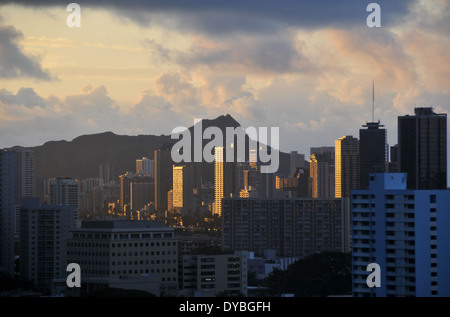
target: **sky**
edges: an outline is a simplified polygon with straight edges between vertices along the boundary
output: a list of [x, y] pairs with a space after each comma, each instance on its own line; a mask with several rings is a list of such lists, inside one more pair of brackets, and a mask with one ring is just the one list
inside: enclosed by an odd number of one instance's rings
[[386, 127], [389, 146], [397, 143], [397, 116], [414, 114], [414, 107], [433, 107], [436, 112], [448, 114], [450, 107], [450, 3], [444, 0], [380, 1], [381, 27], [368, 27], [366, 20], [370, 13], [366, 9], [371, 1], [351, 0], [347, 1], [323, 0], [314, 1], [222, 0], [95, 1], [77, 2], [81, 8], [81, 27], [67, 27], [67, 1], [0, 1], [0, 148], [15, 146], [37, 146], [53, 140], [71, 140], [81, 135], [111, 131], [120, 135], [169, 134], [176, 127], [193, 125], [195, 119], [210, 119], [230, 113], [243, 127], [280, 127], [280, 150], [309, 154], [309, 147], [333, 146], [335, 140], [345, 135], [358, 137], [361, 126], [372, 119], [372, 91], [374, 82], [374, 118]]

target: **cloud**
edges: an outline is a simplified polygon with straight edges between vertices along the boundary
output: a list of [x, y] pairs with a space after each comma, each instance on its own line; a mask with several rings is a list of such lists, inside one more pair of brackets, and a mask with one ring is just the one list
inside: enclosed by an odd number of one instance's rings
[[142, 41], [143, 45], [149, 52], [152, 63], [165, 63], [180, 66], [188, 72], [204, 66], [224, 74], [260, 75], [264, 76], [285, 73], [303, 73], [315, 71], [317, 67], [313, 61], [304, 54], [304, 45], [301, 39], [297, 38], [295, 32], [288, 31], [268, 35], [246, 35], [242, 34], [224, 39], [216, 39], [197, 34], [189, 36], [190, 47], [182, 50], [165, 47], [152, 39]]
[[[117, 0], [113, 1], [95, 0], [81, 7], [109, 9], [118, 16], [138, 24], [147, 26], [156, 23], [171, 27], [193, 30], [207, 34], [226, 34], [240, 32], [266, 34], [287, 27], [315, 28], [320, 27], [341, 27], [365, 24], [367, 15], [366, 8], [368, 3], [357, 0], [340, 1], [330, 0], [311, 1], [305, 0], [285, 0], [279, 1], [267, 0], [253, 1], [231, 0], [224, 1], [194, 0], [187, 1], [177, 0], [157, 0], [151, 1], [139, 0], [121, 1]], [[382, 9], [382, 17], [384, 25], [393, 25], [408, 13], [413, 3], [407, 0], [390, 1], [386, 0], [377, 0]], [[48, 0], [46, 1], [0, 1], [0, 3], [12, 3], [35, 7], [48, 6], [62, 6], [61, 2], [56, 0]]]
[[40, 65], [37, 57], [33, 56], [28, 56], [24, 54], [18, 43], [22, 38], [22, 34], [12, 26], [8, 26], [4, 24], [0, 23], [0, 78], [9, 79], [27, 77], [48, 81], [52, 79], [48, 71], [43, 69]]
[[45, 107], [46, 102], [43, 98], [36, 94], [33, 88], [22, 88], [15, 95], [5, 89], [0, 89], [0, 101], [6, 104], [13, 105], [23, 105], [28, 108], [31, 108], [37, 106], [41, 107]]

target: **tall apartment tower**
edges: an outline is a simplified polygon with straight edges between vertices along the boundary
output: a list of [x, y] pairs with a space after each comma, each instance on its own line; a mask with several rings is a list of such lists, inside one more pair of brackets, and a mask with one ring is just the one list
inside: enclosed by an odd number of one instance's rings
[[119, 176], [120, 188], [120, 204], [121, 212], [122, 212], [131, 205], [131, 198], [130, 185], [133, 179], [134, 174], [130, 171], [128, 171], [128, 172]]
[[[377, 173], [370, 176], [370, 186], [368, 190], [356, 190], [352, 192], [352, 283], [354, 296], [375, 296], [379, 297], [392, 296], [412, 296], [419, 297], [442, 296], [446, 297], [450, 296], [450, 254], [448, 250], [450, 214], [449, 210], [450, 202], [450, 190], [421, 190], [407, 189], [407, 173]], [[377, 263], [380, 267], [380, 287], [368, 287], [366, 280], [370, 272], [365, 271], [370, 263]]]
[[67, 265], [67, 242], [70, 236], [70, 232], [74, 227], [74, 207], [66, 206], [50, 206], [45, 204], [40, 207], [38, 198], [28, 198], [23, 200], [21, 211], [21, 224], [20, 269], [20, 274], [21, 278], [33, 281], [39, 291], [46, 295], [51, 294], [52, 286], [52, 280], [54, 279], [67, 277], [66, 267]]
[[222, 210], [222, 199], [225, 198], [230, 197], [230, 195], [236, 192], [236, 166], [234, 162], [225, 162], [225, 147], [215, 147], [214, 177], [215, 181], [215, 199], [214, 206], [213, 210], [214, 214], [221, 216]]
[[408, 174], [408, 189], [447, 189], [447, 114], [436, 114], [431, 107], [425, 108], [415, 108], [415, 115], [412, 116], [408, 115], [398, 117], [398, 164], [399, 172], [403, 172]]
[[0, 271], [4, 272], [12, 277], [14, 273], [14, 246], [15, 224], [15, 173], [15, 155], [14, 151], [0, 150]]
[[78, 226], [80, 218], [79, 215], [79, 194], [80, 190], [79, 185], [74, 179], [70, 178], [56, 178], [50, 185], [50, 205], [55, 206], [69, 206], [74, 208], [74, 220], [75, 226]]
[[173, 165], [173, 190], [172, 194], [173, 196], [172, 200], [173, 202], [172, 207], [176, 208], [181, 210], [182, 214], [191, 213], [194, 211], [194, 170], [193, 166], [188, 165], [178, 166]]
[[132, 179], [129, 190], [130, 192], [130, 203], [131, 211], [134, 213], [141, 210], [146, 205], [151, 202], [154, 202], [154, 179], [149, 175], [139, 174], [135, 174]]
[[359, 162], [360, 170], [360, 189], [369, 189], [369, 175], [372, 173], [384, 173], [387, 169], [387, 135], [386, 131], [383, 127], [378, 120], [378, 122], [367, 122], [363, 127], [367, 129], [359, 129], [359, 150], [360, 164]]
[[334, 198], [335, 194], [335, 174], [334, 151], [334, 147], [333, 152], [329, 151], [321, 153], [315, 153], [311, 154], [310, 163], [310, 177], [312, 181], [312, 188], [311, 193], [313, 198]]
[[305, 156], [304, 154], [300, 154], [296, 151], [291, 151], [290, 154], [290, 171], [289, 176], [293, 176], [297, 169], [298, 168], [304, 168], [305, 166]]
[[351, 190], [355, 189], [359, 189], [359, 140], [351, 136], [345, 136], [335, 141], [335, 198], [350, 197], [351, 195]]
[[172, 189], [173, 175], [173, 162], [171, 156], [171, 144], [164, 144], [162, 147], [154, 151], [154, 167], [155, 189], [155, 206], [156, 210], [161, 211], [166, 211], [168, 208], [168, 192]]

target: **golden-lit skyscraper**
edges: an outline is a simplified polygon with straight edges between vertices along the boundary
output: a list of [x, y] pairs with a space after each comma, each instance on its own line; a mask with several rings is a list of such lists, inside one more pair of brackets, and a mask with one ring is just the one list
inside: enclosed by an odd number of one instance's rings
[[215, 194], [214, 211], [213, 209], [214, 214], [221, 215], [221, 209], [222, 199], [224, 196], [224, 147], [215, 147], [215, 171], [214, 175], [215, 183]]
[[330, 151], [330, 152], [319, 153], [315, 153], [311, 154], [310, 161], [310, 177], [312, 181], [312, 186], [311, 190], [312, 198], [334, 198], [335, 195], [334, 190], [335, 184], [334, 177], [335, 179], [334, 170], [334, 153]]
[[351, 136], [343, 136], [343, 137], [335, 141], [335, 198], [350, 197], [352, 189], [359, 189], [359, 140]]
[[213, 210], [213, 214], [221, 215], [222, 207], [222, 199], [230, 197], [231, 194], [236, 192], [235, 187], [236, 176], [235, 163], [233, 162], [225, 162], [225, 147], [215, 147], [215, 175], [215, 200]]
[[173, 165], [173, 196], [172, 200], [173, 202], [172, 207], [181, 209], [184, 212], [192, 211], [194, 207], [194, 180], [193, 169], [190, 165], [177, 166]]

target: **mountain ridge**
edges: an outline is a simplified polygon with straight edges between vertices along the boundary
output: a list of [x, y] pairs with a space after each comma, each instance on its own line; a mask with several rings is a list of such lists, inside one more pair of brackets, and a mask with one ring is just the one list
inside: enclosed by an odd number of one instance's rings
[[[117, 134], [111, 131], [106, 131], [98, 133], [81, 135], [71, 140], [48, 141], [39, 146], [29, 147], [24, 147], [34, 151], [35, 155], [35, 173], [36, 179], [45, 179], [57, 177], [68, 177], [82, 179], [94, 177], [99, 177], [99, 165], [108, 163], [115, 168], [112, 177], [117, 180], [117, 177], [127, 171], [135, 171], [135, 160], [144, 157], [153, 159], [155, 150], [167, 143], [176, 143], [177, 139], [171, 139], [171, 135], [147, 135], [143, 134], [137, 135], [123, 135]], [[225, 131], [226, 127], [236, 127], [241, 126], [230, 114], [218, 116], [216, 119], [202, 119], [202, 129], [212, 126], [216, 126]], [[285, 161], [285, 153], [280, 152], [280, 168], [283, 169], [283, 161]], [[188, 130], [193, 131], [193, 124]]]

